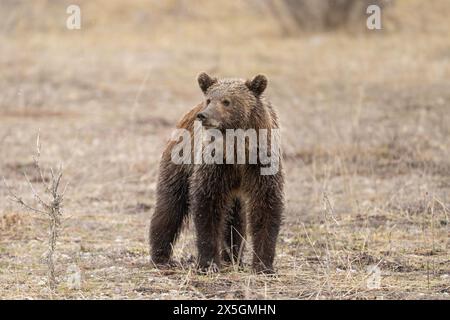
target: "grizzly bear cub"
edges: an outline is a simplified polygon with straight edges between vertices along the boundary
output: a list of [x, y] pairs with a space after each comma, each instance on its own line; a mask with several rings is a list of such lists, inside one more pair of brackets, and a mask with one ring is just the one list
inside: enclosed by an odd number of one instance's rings
[[[276, 242], [280, 227], [284, 205], [283, 196], [284, 183], [279, 146], [269, 146], [268, 151], [261, 146], [263, 141], [274, 142], [272, 133], [279, 130], [277, 114], [271, 104], [264, 98], [263, 93], [267, 86], [266, 76], [260, 75], [250, 80], [212, 78], [204, 72], [198, 76], [198, 83], [204, 94], [204, 101], [187, 113], [176, 126], [180, 130], [185, 130], [192, 138], [196, 133], [196, 125], [228, 135], [229, 129], [244, 131], [253, 130], [260, 133], [257, 137], [257, 147], [250, 148], [251, 133], [244, 137], [244, 142], [239, 144], [234, 138], [231, 142], [227, 139], [223, 148], [217, 148], [212, 154], [217, 161], [213, 163], [196, 162], [178, 163], [174, 159], [175, 150], [179, 141], [172, 139], [163, 153], [160, 165], [157, 192], [156, 207], [150, 225], [150, 241], [152, 262], [157, 265], [170, 263], [173, 246], [188, 215], [192, 214], [197, 234], [196, 240], [198, 251], [198, 265], [201, 270], [220, 270], [221, 261], [240, 264], [245, 241], [248, 220], [253, 246], [253, 269], [258, 273], [273, 273]], [[234, 147], [243, 146], [245, 157], [255, 155], [254, 161], [238, 162], [232, 160], [239, 157], [237, 149], [231, 149], [232, 154], [221, 155], [230, 145]], [[267, 161], [263, 161], [261, 151], [275, 158], [278, 171], [262, 173], [267, 168]], [[184, 160], [192, 160], [195, 152], [190, 149], [194, 144], [189, 143]], [[204, 154], [205, 150], [201, 149], [200, 154]]]

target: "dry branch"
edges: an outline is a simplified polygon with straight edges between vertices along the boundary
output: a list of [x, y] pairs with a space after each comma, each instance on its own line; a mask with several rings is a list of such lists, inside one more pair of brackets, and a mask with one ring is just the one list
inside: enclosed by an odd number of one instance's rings
[[49, 229], [48, 248], [44, 258], [48, 268], [47, 272], [48, 284], [51, 290], [55, 290], [57, 286], [54, 263], [54, 256], [61, 223], [62, 207], [64, 195], [67, 185], [61, 193], [60, 191], [60, 187], [62, 175], [62, 167], [60, 167], [56, 173], [50, 168], [51, 180], [47, 184], [39, 162], [41, 151], [40, 138], [38, 134], [37, 138], [36, 155], [32, 158], [34, 159], [35, 167], [41, 179], [42, 184], [44, 185], [45, 193], [50, 197], [48, 201], [43, 200], [25, 173], [24, 174], [26, 180], [35, 199], [37, 200], [39, 207], [35, 207], [26, 203], [23, 198], [15, 194], [11, 189], [3, 177], [4, 183], [10, 195], [11, 199], [26, 209], [32, 212], [46, 216], [49, 222]]

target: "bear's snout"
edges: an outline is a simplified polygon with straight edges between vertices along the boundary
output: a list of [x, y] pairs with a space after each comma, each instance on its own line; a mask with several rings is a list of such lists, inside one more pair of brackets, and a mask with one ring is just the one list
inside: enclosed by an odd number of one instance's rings
[[207, 113], [201, 112], [197, 114], [197, 119], [203, 122], [204, 121], [209, 117], [205, 114]]

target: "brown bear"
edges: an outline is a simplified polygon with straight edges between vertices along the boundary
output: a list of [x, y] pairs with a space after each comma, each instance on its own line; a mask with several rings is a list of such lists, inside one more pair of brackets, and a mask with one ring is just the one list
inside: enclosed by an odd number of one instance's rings
[[[248, 220], [253, 246], [253, 270], [259, 273], [272, 273], [276, 242], [280, 227], [284, 205], [283, 187], [284, 183], [279, 146], [262, 148], [260, 144], [263, 140], [271, 142], [275, 139], [271, 133], [279, 130], [278, 117], [273, 107], [263, 94], [267, 86], [266, 76], [259, 75], [250, 80], [213, 78], [202, 72], [198, 77], [198, 83], [204, 94], [204, 101], [187, 113], [178, 124], [176, 128], [186, 130], [191, 136], [195, 136], [194, 123], [200, 123], [205, 128], [212, 129], [224, 134], [232, 129], [253, 130], [264, 132], [257, 137], [257, 146], [250, 149], [249, 135], [245, 137], [244, 147], [245, 159], [250, 158], [250, 153], [256, 154], [256, 161], [241, 163], [234, 161], [234, 156], [238, 157], [236, 149], [226, 156], [215, 150], [221, 161], [214, 163], [174, 163], [173, 158], [178, 141], [173, 139], [169, 142], [162, 156], [160, 164], [155, 212], [152, 217], [149, 236], [152, 262], [157, 265], [170, 263], [173, 246], [188, 215], [192, 215], [197, 235], [198, 265], [201, 270], [219, 270], [222, 261], [240, 264], [245, 241]], [[279, 170], [265, 174], [261, 171], [267, 167], [267, 161], [262, 161], [261, 151], [275, 158]], [[223, 151], [230, 145], [237, 146], [237, 138], [231, 141], [227, 139]], [[185, 159], [192, 160], [194, 152], [187, 148], [189, 153]]]

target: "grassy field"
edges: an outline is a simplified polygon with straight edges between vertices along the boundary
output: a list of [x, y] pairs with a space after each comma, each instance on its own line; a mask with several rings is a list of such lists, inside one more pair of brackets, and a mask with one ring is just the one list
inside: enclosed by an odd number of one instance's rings
[[[133, 1], [125, 6], [122, 1], [93, 1], [81, 0], [82, 30], [69, 31], [65, 26], [67, 1], [1, 1], [0, 12], [0, 174], [15, 193], [37, 206], [23, 172], [41, 194], [43, 189], [33, 163], [38, 132], [42, 143], [41, 166], [48, 169], [63, 164], [63, 183], [69, 183], [64, 199], [63, 222], [57, 248], [55, 264], [59, 285], [54, 293], [46, 285], [46, 264], [41, 260], [47, 245], [47, 220], [20, 207], [9, 199], [7, 187], [0, 182], [0, 299], [173, 299], [232, 298], [263, 299], [450, 299], [450, 26], [448, 1], [399, 0], [389, 13], [391, 18], [382, 31], [364, 32], [334, 31], [285, 35], [273, 15], [252, 1], [195, 1]], [[230, 267], [218, 274], [200, 275], [193, 269], [195, 253], [193, 224], [188, 225], [174, 251], [180, 266], [165, 270], [154, 269], [149, 263], [147, 231], [154, 205], [158, 162], [166, 141], [179, 117], [203, 98], [195, 78], [203, 69], [215, 75], [249, 78], [258, 73], [266, 73], [270, 82], [267, 94], [278, 109], [281, 118], [286, 177], [286, 210], [275, 263], [277, 277], [253, 275], [248, 266], [241, 271]], [[68, 281], [76, 269], [81, 269], [81, 288], [72, 288]], [[374, 279], [369, 270], [375, 266], [380, 270], [379, 287], [367, 284]]]

